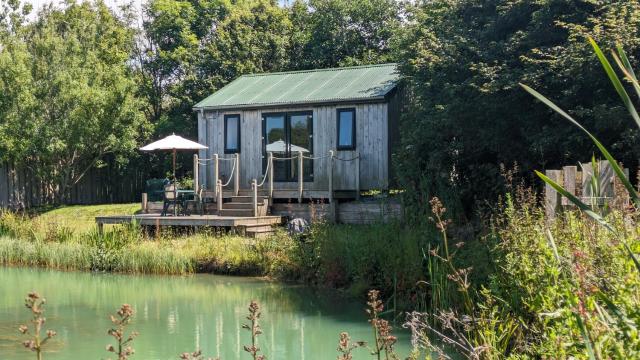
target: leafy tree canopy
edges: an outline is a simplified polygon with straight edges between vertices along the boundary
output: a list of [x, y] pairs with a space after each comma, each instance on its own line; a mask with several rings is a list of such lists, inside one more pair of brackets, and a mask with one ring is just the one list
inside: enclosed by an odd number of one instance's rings
[[436, 0], [422, 3], [410, 12], [409, 23], [395, 44], [405, 81], [410, 91], [412, 101], [403, 121], [403, 145], [396, 154], [399, 173], [408, 187], [420, 189], [415, 199], [422, 205], [433, 192], [443, 188], [463, 199], [468, 210], [479, 201], [493, 197], [501, 192], [500, 163], [510, 167], [516, 161], [527, 176], [535, 169], [552, 168], [587, 160], [595, 150], [589, 140], [538, 103], [518, 87], [519, 82], [528, 84], [556, 101], [595, 131], [601, 140], [615, 150], [616, 155], [628, 165], [633, 165], [638, 157], [638, 136], [624, 107], [608, 82], [586, 40], [587, 35], [594, 36], [601, 45], [612, 49], [619, 42], [636, 62], [640, 53], [640, 4], [635, 1], [523, 1]]
[[106, 155], [124, 162], [148, 129], [148, 124], [142, 112], [143, 102], [136, 96], [137, 88], [128, 65], [133, 44], [133, 32], [107, 8], [102, 1], [92, 3], [69, 3], [61, 10], [48, 5], [41, 10], [35, 22], [18, 26], [14, 16], [12, 28], [2, 39], [0, 56], [0, 159], [30, 167], [38, 177], [47, 183], [57, 200], [62, 200], [67, 191], [95, 166], [101, 166]]

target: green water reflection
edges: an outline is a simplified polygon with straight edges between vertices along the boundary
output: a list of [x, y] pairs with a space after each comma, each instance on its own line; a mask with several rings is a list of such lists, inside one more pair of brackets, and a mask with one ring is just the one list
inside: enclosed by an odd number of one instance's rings
[[[20, 346], [22, 337], [17, 331], [18, 325], [27, 321], [29, 314], [22, 303], [27, 292], [36, 290], [47, 298], [47, 327], [57, 330], [58, 336], [49, 344], [45, 359], [93, 359], [106, 358], [109, 354], [103, 349], [112, 339], [105, 333], [110, 325], [108, 314], [112, 313], [123, 303], [131, 303], [136, 313], [132, 328], [141, 334], [135, 341], [135, 359], [176, 359], [179, 353], [199, 348], [208, 356], [219, 356], [223, 359], [248, 359], [241, 347], [249, 342], [248, 332], [240, 327], [245, 320], [247, 303], [254, 298], [263, 305], [262, 325], [264, 333], [260, 340], [260, 345], [269, 359], [299, 359], [304, 360], [335, 359], [338, 334], [342, 331], [348, 331], [354, 339], [369, 339], [370, 331], [361, 305], [327, 292], [318, 292], [302, 286], [290, 286], [266, 282], [257, 279], [203, 275], [184, 277], [140, 276], [84, 273], [0, 267], [0, 359], [32, 359], [33, 355]], [[400, 334], [400, 348], [402, 356], [408, 353], [408, 335]], [[353, 359], [369, 359], [363, 354], [356, 354]]]

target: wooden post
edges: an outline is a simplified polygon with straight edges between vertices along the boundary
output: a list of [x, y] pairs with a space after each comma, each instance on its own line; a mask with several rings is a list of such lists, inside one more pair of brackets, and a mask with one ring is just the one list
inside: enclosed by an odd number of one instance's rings
[[[564, 166], [562, 172], [563, 170], [563, 184], [565, 189], [571, 194], [576, 195], [576, 184], [577, 166]], [[561, 202], [563, 206], [572, 205], [572, 203], [566, 197], [562, 197]]]
[[147, 193], [142, 193], [142, 212], [144, 213], [148, 213], [148, 197]]
[[[545, 210], [548, 221], [554, 218], [557, 210], [558, 210], [561, 203], [560, 194], [549, 184], [545, 183]], [[545, 172], [546, 176], [553, 180], [553, 181], [557, 183], [561, 183], [562, 171], [560, 170], [546, 170]]]
[[239, 192], [240, 182], [240, 154], [236, 153], [235, 156], [235, 162], [236, 160], [235, 166], [234, 183], [234, 196], [238, 196]]
[[269, 166], [269, 198], [273, 198], [274, 181], [274, 177], [273, 179], [274, 173], [274, 168], [273, 153], [269, 152], [268, 162]]
[[355, 154], [356, 174], [356, 179], [355, 177], [356, 185], [356, 200], [360, 200], [360, 155], [358, 151], [356, 151]]
[[330, 150], [329, 153], [328, 177], [328, 193], [329, 198], [328, 200], [330, 204], [333, 202], [333, 168], [334, 154], [333, 150]]
[[221, 180], [217, 180], [216, 189], [217, 187], [217, 196], [216, 200], [217, 206], [218, 215], [220, 216], [220, 213], [222, 209], [223, 196], [222, 191], [222, 182]]
[[199, 167], [198, 154], [194, 154], [193, 157], [193, 182], [194, 190], [197, 194], [198, 191], [199, 185]]
[[303, 165], [303, 152], [299, 150], [298, 155], [298, 203], [302, 203], [303, 191], [304, 174]]
[[217, 196], [218, 189], [219, 169], [219, 156], [217, 153], [213, 155], [213, 178], [214, 196], [218, 197]]
[[253, 178], [252, 183], [252, 200], [253, 216], [256, 217], [258, 216], [258, 206], [257, 202], [258, 196], [258, 191], [257, 180]]

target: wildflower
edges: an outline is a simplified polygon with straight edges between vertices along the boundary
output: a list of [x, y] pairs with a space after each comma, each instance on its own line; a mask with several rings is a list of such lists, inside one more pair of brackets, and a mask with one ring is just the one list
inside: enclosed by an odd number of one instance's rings
[[108, 335], [112, 336], [118, 343], [117, 349], [111, 344], [107, 345], [106, 350], [118, 354], [118, 360], [126, 360], [136, 352], [129, 344], [139, 335], [136, 331], [132, 332], [127, 336], [125, 336], [125, 328], [129, 324], [134, 313], [132, 307], [128, 304], [123, 304], [120, 309], [115, 313], [119, 316], [110, 315], [110, 319], [116, 327], [112, 328], [107, 331]]
[[259, 324], [259, 320], [261, 313], [259, 304], [253, 299], [250, 303], [248, 310], [249, 310], [249, 314], [246, 319], [250, 321], [250, 324], [243, 324], [242, 327], [250, 331], [251, 333], [252, 342], [251, 345], [245, 345], [244, 348], [245, 351], [251, 354], [254, 360], [264, 360], [266, 356], [262, 355], [258, 355], [260, 348], [258, 347], [257, 336], [263, 333]]
[[[48, 340], [56, 336], [56, 332], [52, 330], [46, 330], [44, 339], [41, 337], [42, 329], [46, 321], [46, 319], [42, 316], [44, 312], [44, 305], [47, 301], [34, 291], [29, 293], [25, 299], [25, 307], [31, 311], [32, 317], [31, 323], [33, 324], [33, 335], [31, 339], [23, 341], [22, 343], [24, 347], [32, 351], [36, 352], [38, 360], [41, 358], [42, 347], [48, 342]], [[23, 334], [28, 334], [29, 330], [28, 326], [23, 324], [19, 326], [18, 331]]]
[[349, 334], [346, 332], [342, 332], [339, 337], [339, 341], [337, 350], [341, 353], [337, 358], [337, 360], [352, 360], [353, 358], [351, 352], [356, 348], [364, 346], [366, 342], [358, 341], [352, 344]]

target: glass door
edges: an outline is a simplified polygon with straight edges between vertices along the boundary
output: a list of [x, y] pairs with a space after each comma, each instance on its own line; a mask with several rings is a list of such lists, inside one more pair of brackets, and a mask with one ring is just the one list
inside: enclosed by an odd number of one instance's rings
[[[263, 114], [263, 173], [266, 168], [266, 163], [269, 151], [273, 153], [274, 158], [295, 158], [288, 160], [274, 160], [274, 181], [285, 182], [297, 181], [298, 177], [298, 161], [297, 157], [300, 151], [307, 157], [313, 157], [313, 116], [311, 111], [303, 112], [279, 113]], [[313, 161], [309, 159], [304, 159], [304, 181], [313, 181]]]
[[[287, 139], [285, 121], [285, 114], [265, 114], [263, 117], [263, 134], [264, 138], [263, 143], [263, 174], [266, 169], [266, 165], [268, 153], [272, 151], [274, 158], [289, 158], [286, 140]], [[279, 160], [274, 160], [273, 164], [274, 168], [274, 181], [287, 181], [286, 170], [289, 164], [285, 161]]]

